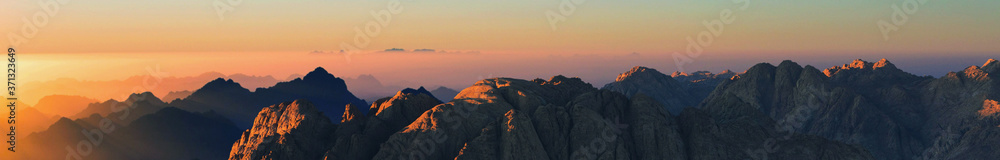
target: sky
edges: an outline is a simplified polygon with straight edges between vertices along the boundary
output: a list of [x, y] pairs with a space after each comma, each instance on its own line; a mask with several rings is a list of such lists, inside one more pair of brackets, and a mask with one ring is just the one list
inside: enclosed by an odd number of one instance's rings
[[[905, 70], [921, 75], [927, 74], [940, 75], [972, 65], [980, 65], [988, 58], [1000, 58], [1000, 15], [995, 12], [1000, 0], [976, 0], [928, 1], [909, 6], [916, 9], [898, 12], [907, 17], [904, 23], [893, 23], [894, 5], [902, 7], [908, 1], [832, 0], [795, 1], [779, 0], [618, 0], [511, 0], [501, 1], [467, 0], [404, 1], [388, 0], [302, 0], [298, 1], [244, 0], [237, 4], [224, 0], [123, 1], [115, 0], [62, 1], [50, 0], [0, 0], [0, 33], [5, 37], [0, 44], [15, 47], [20, 55], [26, 81], [42, 81], [65, 77], [86, 80], [120, 79], [145, 73], [145, 68], [159, 66], [176, 76], [190, 76], [212, 71], [281, 77], [306, 72], [317, 66], [324, 66], [339, 76], [353, 77], [359, 74], [371, 74], [391, 82], [454, 86], [458, 87], [484, 77], [507, 76], [522, 78], [549, 77], [556, 74], [579, 76], [599, 87], [633, 66], [642, 65], [657, 68], [663, 72], [731, 69], [739, 71], [760, 62], [778, 63], [784, 58], [828, 68], [860, 57], [872, 61], [887, 57]], [[685, 53], [691, 43], [688, 38], [697, 40], [700, 34], [714, 31], [703, 24], [721, 19], [730, 19], [696, 57]], [[358, 46], [356, 29], [371, 30], [368, 24], [381, 26], [357, 54], [344, 54], [342, 44]], [[426, 48], [465, 54], [445, 53], [398, 54], [378, 52], [390, 48], [419, 49]], [[897, 29], [884, 36], [878, 21], [890, 22]], [[692, 60], [679, 68], [675, 59], [679, 53]], [[389, 13], [391, 18], [373, 17], [371, 13]], [[38, 32], [24, 32], [32, 23]], [[552, 16], [563, 18], [552, 23]], [[308, 54], [318, 50], [325, 54]], [[398, 3], [398, 8], [389, 6]]]

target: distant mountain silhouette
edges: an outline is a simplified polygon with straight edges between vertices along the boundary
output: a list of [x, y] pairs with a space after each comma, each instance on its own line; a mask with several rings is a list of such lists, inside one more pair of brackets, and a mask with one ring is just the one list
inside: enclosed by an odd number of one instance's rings
[[167, 102], [174, 101], [172, 100], [182, 99], [189, 96], [194, 92], [186, 90], [185, 90], [183, 91], [172, 91], [166, 94], [161, 100]]
[[[38, 82], [30, 82], [23, 84], [19, 89], [27, 92], [22, 92], [19, 98], [26, 102], [35, 103], [42, 97], [50, 95], [82, 95], [100, 100], [115, 99], [122, 99], [136, 92], [136, 87], [144, 88], [157, 95], [168, 95], [169, 92], [189, 90], [195, 90], [208, 82], [218, 78], [232, 79], [241, 83], [244, 87], [253, 88], [271, 86], [280, 81], [270, 76], [252, 76], [241, 74], [226, 75], [216, 72], [208, 72], [196, 76], [178, 77], [167, 75], [161, 79], [157, 79], [149, 75], [142, 75], [134, 76], [121, 80], [99, 81], [84, 81], [67, 78], [63, 78], [50, 81]], [[138, 92], [146, 92], [143, 89]]]
[[[202, 112], [213, 110], [230, 119], [239, 126], [246, 127], [252, 123], [253, 118], [260, 109], [273, 104], [300, 99], [305, 99], [311, 101], [322, 112], [334, 122], [339, 122], [339, 117], [343, 112], [343, 107], [347, 104], [367, 105], [364, 100], [359, 99], [349, 92], [344, 80], [336, 77], [320, 67], [301, 78], [286, 82], [279, 82], [275, 86], [264, 88], [257, 88], [253, 93], [232, 80], [216, 79], [206, 84], [201, 88], [195, 91], [189, 96], [183, 99], [170, 102], [172, 106], [191, 111]], [[362, 109], [362, 113], [367, 113], [367, 109]]]
[[89, 104], [98, 102], [97, 100], [85, 97], [80, 96], [60, 95], [52, 95], [43, 97], [34, 107], [39, 111], [51, 115], [56, 115], [66, 117], [72, 116], [85, 109]]
[[127, 124], [132, 122], [132, 121], [145, 115], [153, 113], [167, 106], [167, 104], [162, 101], [150, 92], [146, 92], [142, 93], [134, 94], [131, 95], [123, 101], [109, 100], [99, 103], [91, 103], [87, 108], [73, 116], [67, 117], [70, 118], [77, 119], [90, 117], [95, 114], [106, 117], [116, 117], [115, 113], [116, 111], [121, 112], [122, 108], [129, 107], [128, 112], [119, 113], [116, 114], [125, 114], [124, 116], [116, 116], [119, 117], [125, 117], [120, 119], [120, 123]]
[[372, 75], [360, 75], [355, 78], [343, 78], [345, 82], [349, 87], [349, 91], [357, 96], [366, 100], [367, 101], [372, 101], [386, 97], [390, 97], [398, 91], [407, 87], [391, 85], [386, 85]]
[[430, 92], [441, 101], [446, 102], [451, 101], [459, 92], [455, 90], [448, 88], [447, 88], [443, 86], [438, 87], [438, 88], [431, 91]]

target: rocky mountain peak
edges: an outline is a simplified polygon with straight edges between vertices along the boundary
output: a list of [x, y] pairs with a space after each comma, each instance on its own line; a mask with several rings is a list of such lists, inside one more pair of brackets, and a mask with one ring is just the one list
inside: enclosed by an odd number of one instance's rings
[[233, 148], [230, 154], [230, 160], [270, 159], [320, 159], [328, 148], [327, 143], [329, 139], [329, 135], [333, 130], [333, 124], [307, 100], [296, 100], [292, 102], [285, 102], [267, 107], [262, 109], [256, 117], [252, 128], [245, 131], [237, 142], [233, 144]]
[[[618, 76], [615, 81], [623, 81], [627, 79], [632, 77], [643, 78], [650, 78], [657, 77], [663, 75], [662, 73], [654, 69], [641, 66], [636, 66], [627, 72], [618, 75]], [[679, 74], [677, 73], [675, 72], [675, 74]], [[684, 73], [679, 73], [682, 74]]]
[[823, 73], [833, 81], [848, 84], [852, 84], [870, 86], [874, 85], [875, 86], [882, 84], [899, 84], [911, 82], [921, 78], [912, 74], [902, 71], [886, 59], [882, 59], [879, 61], [873, 63], [858, 59], [851, 63], [840, 66], [835, 66], [824, 70]]
[[961, 71], [961, 76], [968, 79], [978, 80], [981, 81], [987, 79], [989, 74], [985, 69], [981, 68], [978, 66], [971, 66], [964, 69], [966, 70]]
[[895, 65], [890, 62], [886, 59], [885, 60], [884, 58], [879, 61], [875, 63], [873, 67], [876, 68], [882, 68], [884, 67], [895, 68]]
[[341, 124], [350, 122], [358, 120], [359, 118], [362, 119], [364, 118], [364, 114], [360, 112], [360, 110], [353, 104], [348, 104], [345, 106], [345, 110], [341, 120]]
[[[255, 120], [255, 124], [260, 124], [256, 122], [272, 122], [263, 124], [278, 124], [277, 128], [273, 128], [280, 134], [287, 134], [292, 129], [303, 127], [317, 128], [321, 126], [306, 126], [304, 125], [323, 124], [325, 119], [312, 103], [306, 100], [297, 100], [290, 102], [286, 102], [265, 108], [260, 112]], [[269, 128], [257, 128], [261, 126], [254, 125], [254, 128], [261, 129], [271, 129]]]
[[672, 77], [687, 76], [688, 76], [688, 74], [683, 72], [677, 71], [676, 71], [672, 73], [671, 76]]
[[877, 70], [882, 69], [890, 71], [899, 71], [894, 64], [893, 64], [886, 59], [882, 59], [879, 61], [874, 63], [865, 61], [861, 59], [855, 59], [852, 63], [843, 65], [838, 67], [832, 67], [825, 70], [824, 71], [827, 75], [833, 77], [831, 76], [839, 71], [844, 70]]
[[398, 92], [396, 96], [400, 96], [404, 94], [423, 94], [430, 97], [438, 100], [438, 103], [443, 103], [443, 102], [436, 98], [431, 92], [427, 90], [422, 86], [417, 89], [407, 88], [402, 90]]
[[[801, 67], [802, 66], [797, 63], [790, 60], [783, 60], [778, 66], [778, 68], [792, 67], [796, 67], [801, 68]], [[855, 60], [855, 62], [856, 64], [858, 60]], [[853, 62], [852, 65], [854, 65]]]
[[578, 77], [568, 77], [561, 75], [551, 77], [548, 81], [534, 81], [540, 85], [550, 85], [561, 86], [565, 85], [577, 87], [591, 87], [593, 86], [588, 83], [584, 82], [583, 80]]
[[990, 59], [985, 63], [983, 64], [982, 69], [983, 70], [990, 73], [995, 73], [998, 71], [1000, 71], [1000, 61], [994, 59]]
[[734, 72], [728, 69], [726, 70], [725, 70], [719, 73], [719, 75], [728, 74], [733, 74]]
[[758, 64], [753, 66], [745, 71], [745, 76], [739, 76], [740, 78], [755, 75], [761, 76], [765, 75], [769, 75], [773, 74], [776, 68], [777, 67], [769, 63], [760, 63]]
[[602, 89], [618, 92], [623, 94], [628, 97], [639, 94], [647, 95], [660, 102], [670, 113], [677, 114], [685, 107], [690, 107], [698, 103], [699, 99], [692, 96], [678, 80], [691, 78], [700, 79], [704, 79], [713, 75], [709, 72], [695, 72], [695, 74], [687, 74], [675, 72], [674, 75], [679, 75], [676, 79], [658, 72], [654, 69], [638, 66], [626, 72], [619, 75], [616, 81], [605, 85]]
[[148, 102], [152, 104], [156, 104], [158, 105], [165, 104], [163, 101], [156, 97], [153, 93], [149, 92], [145, 92], [141, 93], [136, 93], [130, 94], [130, 96], [125, 100], [123, 101], [133, 102], [140, 101], [144, 101]]
[[325, 69], [321, 67], [317, 67], [317, 68], [310, 72], [305, 75], [302, 79], [307, 81], [314, 80], [324, 80], [339, 79], [325, 70]]
[[214, 80], [207, 83], [200, 89], [198, 90], [207, 89], [226, 89], [239, 88], [243, 88], [239, 83], [235, 82], [231, 79], [228, 79], [218, 78]]

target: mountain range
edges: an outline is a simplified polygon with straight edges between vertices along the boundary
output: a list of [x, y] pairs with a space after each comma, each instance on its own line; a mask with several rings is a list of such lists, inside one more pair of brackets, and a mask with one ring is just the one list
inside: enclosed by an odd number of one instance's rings
[[[999, 62], [992, 59], [982, 66], [973, 66], [940, 78], [917, 76], [904, 72], [885, 59], [875, 62], [859, 60], [821, 70], [786, 60], [776, 66], [765, 63], [755, 65], [743, 73], [723, 72], [718, 75], [707, 73], [668, 76], [646, 67], [636, 67], [620, 75], [615, 81], [599, 90], [577, 78], [558, 76], [548, 79], [523, 80], [508, 78], [497, 78], [482, 80], [463, 90], [452, 101], [432, 107], [376, 147], [334, 147], [339, 146], [357, 146], [358, 137], [370, 134], [332, 134], [333, 138], [326, 139], [328, 151], [298, 152], [314, 159], [395, 159], [403, 158], [428, 159], [769, 159], [989, 159], [998, 155], [989, 148], [997, 148], [999, 106], [996, 100]], [[286, 155], [292, 153], [278, 150], [255, 151], [233, 150], [230, 159], [270, 159], [266, 158], [246, 158], [238, 155]], [[699, 97], [698, 87], [713, 82], [717, 83], [712, 91]], [[350, 119], [358, 124], [368, 124], [358, 114], [345, 114], [343, 119]], [[237, 142], [233, 145], [246, 147], [248, 143]], [[280, 135], [295, 140], [294, 134]], [[352, 132], [362, 125], [351, 125]]]
[[[53, 125], [26, 136], [24, 150], [28, 159], [60, 159], [77, 156], [86, 159], [446, 159], [824, 159], [989, 159], [1000, 156], [994, 149], [1000, 141], [1000, 80], [1000, 62], [991, 59], [981, 66], [971, 66], [942, 77], [916, 76], [903, 71], [887, 60], [871, 62], [860, 60], [823, 69], [788, 61], [776, 65], [760, 63], [741, 73], [726, 71], [716, 74], [704, 72], [664, 74], [652, 68], [637, 66], [619, 75], [615, 81], [598, 88], [577, 78], [559, 75], [546, 79], [493, 78], [481, 80], [458, 92], [442, 87], [429, 91], [423, 87], [401, 89], [393, 96], [378, 99], [369, 104], [349, 91], [343, 80], [319, 68], [300, 78], [250, 91], [232, 80], [217, 78], [185, 97], [164, 102], [149, 92], [133, 94], [127, 99], [92, 103], [69, 118], [49, 118]], [[57, 148], [60, 154], [43, 153]], [[35, 113], [23, 108], [21, 113]], [[38, 112], [38, 116], [47, 117], [46, 113]], [[113, 131], [103, 131], [113, 125]]]

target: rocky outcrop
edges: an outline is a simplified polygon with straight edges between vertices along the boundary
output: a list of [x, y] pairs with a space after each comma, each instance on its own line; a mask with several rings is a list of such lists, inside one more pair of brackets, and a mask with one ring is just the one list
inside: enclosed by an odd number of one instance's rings
[[239, 140], [233, 145], [229, 160], [247, 160], [270, 159], [282, 160], [287, 159], [320, 159], [328, 148], [327, 142], [335, 126], [325, 117], [309, 102], [305, 100], [297, 100], [292, 102], [288, 102], [270, 106], [261, 110], [254, 122], [254, 126], [244, 132]]
[[662, 103], [670, 113], [677, 115], [685, 108], [694, 106], [701, 101], [690, 95], [679, 82], [668, 76], [659, 72], [654, 69], [637, 66], [628, 71], [619, 75], [614, 82], [605, 85], [602, 89], [620, 92], [628, 96], [632, 96], [639, 93], [645, 94]]
[[356, 107], [352, 105], [347, 106], [342, 123], [336, 134], [337, 138], [333, 143], [333, 147], [325, 155], [326, 159], [371, 159], [377, 152], [382, 144], [392, 135], [411, 123], [427, 111], [441, 102], [422, 87], [418, 89], [408, 88], [400, 91], [394, 96], [381, 99], [373, 103], [367, 116], [363, 115], [356, 111]]

